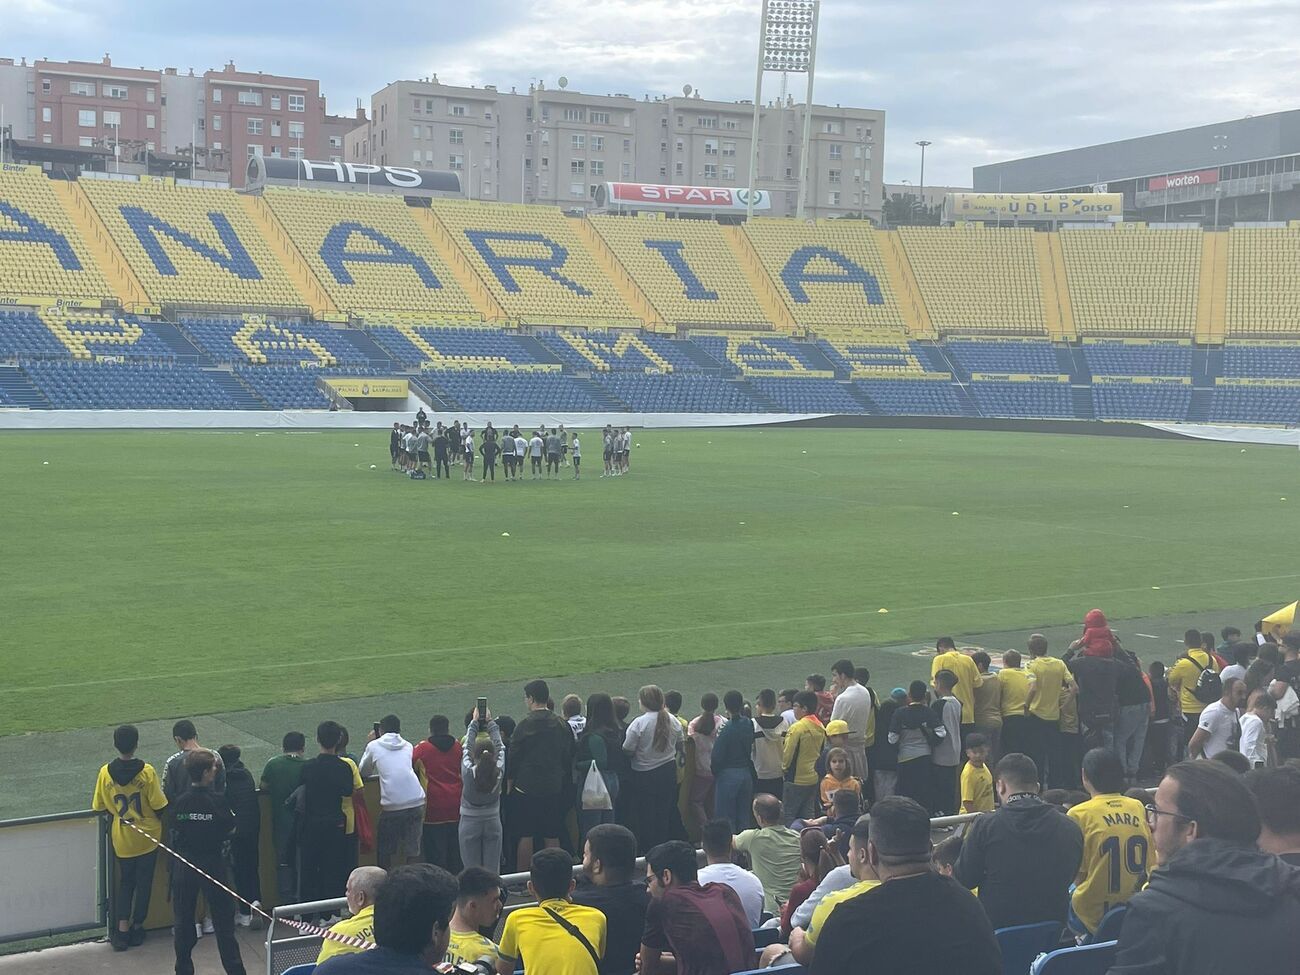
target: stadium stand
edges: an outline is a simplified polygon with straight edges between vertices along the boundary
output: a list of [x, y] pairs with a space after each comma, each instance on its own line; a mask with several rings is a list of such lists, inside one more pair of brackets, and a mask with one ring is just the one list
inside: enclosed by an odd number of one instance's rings
[[1263, 382], [1256, 380], [1220, 380], [1214, 389], [1208, 418], [1211, 422], [1234, 423], [1300, 424], [1300, 382], [1293, 377], [1283, 383], [1275, 381]]
[[588, 383], [556, 372], [509, 372], [503, 371], [481, 372], [461, 370], [457, 371], [429, 371], [424, 374], [423, 381], [437, 394], [455, 402], [463, 410], [574, 411], [586, 412], [606, 410], [611, 403], [595, 398]]
[[881, 333], [868, 338], [857, 339], [846, 337], [831, 339], [819, 339], [817, 345], [834, 368], [855, 377], [890, 375], [905, 376], [922, 376], [927, 370], [917, 348], [902, 334]]
[[638, 316], [602, 268], [580, 234], [580, 222], [551, 207], [516, 204], [484, 204], [472, 201], [436, 200], [430, 210], [503, 310], [523, 323], [592, 324], [611, 322], [635, 323]]
[[617, 371], [601, 377], [598, 381], [631, 411], [646, 412], [750, 413], [763, 411], [762, 406], [737, 383], [704, 373], [675, 373], [664, 376], [642, 375]]
[[345, 332], [319, 323], [296, 321], [272, 322], [257, 314], [237, 318], [181, 318], [179, 323], [191, 340], [218, 363], [289, 364], [298, 365], [309, 362], [324, 366], [343, 365], [367, 366], [370, 360], [348, 340]]
[[1095, 376], [1156, 376], [1187, 377], [1191, 375], [1193, 351], [1189, 340], [1117, 340], [1083, 339], [1081, 346], [1090, 372]]
[[856, 379], [853, 385], [882, 413], [892, 415], [954, 416], [971, 415], [975, 412], [969, 401], [964, 402], [953, 385], [945, 379]]
[[758, 300], [721, 227], [713, 221], [683, 219], [657, 220], [611, 216], [592, 216], [589, 223], [641, 289], [664, 321], [678, 326], [735, 327], [750, 330], [770, 328], [767, 315]]
[[377, 312], [404, 312], [480, 318], [480, 311], [434, 246], [433, 241], [401, 197], [269, 187], [262, 197], [334, 304], [344, 312], [360, 316]]
[[1237, 336], [1296, 335], [1300, 332], [1300, 283], [1295, 270], [1300, 266], [1300, 227], [1291, 226], [1286, 228], [1234, 228], [1228, 232], [1225, 329], [1228, 337]]
[[1191, 338], [1195, 329], [1202, 254], [1202, 231], [1181, 229], [1155, 230], [1139, 226], [1118, 225], [1108, 230], [1064, 230], [1059, 232], [1075, 325], [1080, 335], [1173, 335]]
[[330, 398], [318, 388], [319, 379], [331, 376], [345, 376], [349, 378], [376, 375], [375, 371], [365, 367], [342, 370], [327, 370], [295, 366], [270, 365], [266, 366], [235, 366], [234, 373], [243, 384], [273, 409], [329, 409]]
[[1293, 378], [1300, 377], [1300, 344], [1293, 343], [1274, 342], [1247, 345], [1228, 342], [1224, 348], [1224, 376], [1235, 378], [1268, 377]]
[[8, 310], [0, 309], [0, 357], [28, 358], [39, 357], [63, 357], [71, 354], [71, 350], [54, 335], [35, 310]]
[[851, 384], [826, 378], [805, 378], [795, 379], [771, 376], [753, 376], [748, 382], [764, 397], [786, 412], [800, 413], [856, 414], [869, 412], [866, 404], [853, 394]]
[[148, 296], [155, 304], [252, 310], [306, 308], [306, 298], [296, 290], [287, 273], [236, 194], [225, 190], [180, 186], [158, 180], [133, 182], [105, 179], [83, 179], [78, 182]]
[[7, 167], [0, 175], [0, 294], [60, 298], [108, 298], [114, 293], [92, 256], [90, 248], [56, 194], [50, 181], [37, 170], [18, 170]]
[[246, 392], [242, 397], [230, 388], [233, 377], [183, 364], [163, 365], [136, 363], [92, 363], [65, 361], [41, 361], [24, 364], [24, 371], [54, 409], [187, 409], [204, 410], [266, 408], [266, 404]]
[[746, 222], [743, 229], [761, 264], [797, 323], [806, 326], [832, 326], [838, 329], [876, 326], [899, 331], [907, 325], [879, 244], [879, 234], [865, 224], [848, 221], [823, 221], [813, 224], [785, 220], [761, 218]]
[[1043, 286], [1033, 242], [1035, 231], [1019, 229], [992, 229], [974, 225], [956, 228], [902, 227], [897, 232], [915, 277], [931, 321], [940, 332], [1023, 333], [1046, 335]]
[[710, 335], [692, 334], [691, 342], [723, 365], [724, 373], [730, 375], [754, 375], [787, 374], [828, 378], [834, 375], [834, 365], [814, 343], [801, 343], [785, 337], [741, 335]]
[[541, 343], [532, 337], [488, 328], [410, 324], [401, 320], [386, 324], [369, 324], [368, 336], [395, 361], [409, 368], [457, 370], [559, 370], [561, 361]]
[[1092, 388], [1092, 401], [1097, 419], [1182, 420], [1187, 417], [1191, 401], [1192, 388], [1190, 380], [1139, 378], [1125, 378], [1097, 377]]
[[1045, 341], [1000, 340], [982, 341], [949, 337], [944, 344], [944, 349], [951, 360], [968, 375], [974, 373], [1013, 373], [1046, 374], [1057, 373], [1058, 361], [1053, 346]]
[[1072, 418], [1075, 414], [1070, 387], [1063, 376], [1059, 382], [1041, 381], [1027, 377], [982, 379], [980, 374], [975, 374], [968, 388], [982, 416]]

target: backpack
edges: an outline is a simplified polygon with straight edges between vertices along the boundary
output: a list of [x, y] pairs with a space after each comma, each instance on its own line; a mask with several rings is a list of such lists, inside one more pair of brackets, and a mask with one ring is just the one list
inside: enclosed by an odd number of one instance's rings
[[1221, 698], [1223, 693], [1222, 677], [1209, 665], [1203, 667], [1188, 654], [1184, 654], [1182, 659], [1187, 659], [1200, 669], [1198, 677], [1192, 693], [1196, 700], [1204, 704], [1209, 704]]

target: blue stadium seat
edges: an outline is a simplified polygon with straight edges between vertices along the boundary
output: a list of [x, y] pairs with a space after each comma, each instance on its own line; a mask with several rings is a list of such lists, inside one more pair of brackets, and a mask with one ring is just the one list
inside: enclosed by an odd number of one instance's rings
[[1024, 975], [1039, 955], [1052, 951], [1061, 944], [1064, 927], [1060, 922], [1048, 921], [997, 929], [994, 933], [1002, 953], [1004, 975]]
[[691, 374], [647, 375], [631, 373], [603, 374], [598, 381], [630, 409], [637, 412], [745, 413], [762, 412], [762, 407], [748, 396], [739, 385], [710, 374]]
[[424, 381], [436, 391], [445, 393], [465, 410], [518, 410], [522, 411], [581, 412], [604, 411], [607, 405], [597, 401], [579, 381], [557, 372], [463, 371], [428, 371], [423, 374]]
[[1031, 975], [1106, 975], [1114, 961], [1117, 950], [1117, 941], [1107, 942], [1059, 949], [1039, 958], [1030, 969]]
[[1100, 419], [1186, 421], [1192, 395], [1191, 384], [1165, 383], [1136, 384], [1099, 382], [1093, 385], [1092, 393], [1095, 416]]
[[68, 357], [70, 353], [67, 347], [54, 336], [34, 311], [0, 310], [0, 357], [20, 357], [43, 356]]
[[1120, 342], [1088, 342], [1081, 345], [1090, 371], [1095, 376], [1148, 376], [1191, 377], [1193, 350], [1191, 344], [1127, 344]]
[[749, 383], [761, 394], [787, 412], [806, 413], [861, 414], [868, 412], [867, 408], [849, 392], [849, 384], [822, 378], [792, 378], [756, 376], [748, 379]]
[[1227, 344], [1224, 349], [1224, 376], [1232, 378], [1266, 378], [1270, 377], [1291, 378], [1300, 377], [1300, 345], [1294, 344], [1270, 346]]
[[944, 345], [944, 349], [954, 362], [968, 373], [1013, 373], [1041, 375], [1058, 373], [1058, 364], [1055, 351], [1049, 341], [970, 341], [949, 339]]
[[251, 399], [241, 402], [209, 372], [191, 365], [163, 365], [136, 363], [98, 363], [63, 361], [33, 361], [24, 364], [24, 371], [54, 409], [237, 409], [260, 405]]
[[965, 415], [960, 399], [950, 383], [937, 380], [911, 379], [861, 379], [855, 381], [855, 385], [881, 408], [882, 413], [893, 415], [929, 415], [934, 416]]
[[968, 387], [982, 415], [989, 416], [1012, 417], [1074, 418], [1070, 384], [1063, 383], [986, 381], [970, 382]]

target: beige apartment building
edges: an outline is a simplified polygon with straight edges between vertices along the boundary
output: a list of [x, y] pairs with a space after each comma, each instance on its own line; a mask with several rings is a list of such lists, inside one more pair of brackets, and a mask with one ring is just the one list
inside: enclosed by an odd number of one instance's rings
[[[372, 96], [369, 121], [345, 136], [345, 160], [453, 171], [460, 174], [464, 195], [473, 199], [547, 204], [575, 208], [589, 205], [598, 183], [616, 181], [713, 186], [746, 186], [753, 134], [752, 104], [703, 99], [697, 95], [637, 99], [625, 94], [594, 95], [540, 84], [525, 90], [445, 85], [435, 78], [391, 83]], [[881, 110], [814, 105], [806, 212], [809, 217], [879, 217], [882, 204], [885, 113]], [[772, 192], [772, 215], [791, 216], [796, 212], [804, 113], [803, 104], [766, 104], [760, 112], [758, 187]]]

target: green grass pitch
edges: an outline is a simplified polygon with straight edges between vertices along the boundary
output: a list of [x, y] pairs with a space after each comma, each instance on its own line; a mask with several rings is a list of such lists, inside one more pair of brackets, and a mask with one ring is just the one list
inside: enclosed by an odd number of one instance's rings
[[0, 734], [89, 727], [117, 722], [374, 695], [465, 683], [920, 640], [948, 631], [966, 633], [1071, 622], [1095, 604], [1117, 618], [1286, 602], [1300, 592], [1300, 571], [1286, 556], [1294, 540], [1297, 460], [1294, 450], [1194, 442], [1006, 433], [787, 428], [637, 431], [631, 477], [603, 480], [592, 436], [583, 481], [502, 483], [413, 482], [388, 470], [387, 432], [53, 432], [0, 434], [4, 675], [0, 685]]

